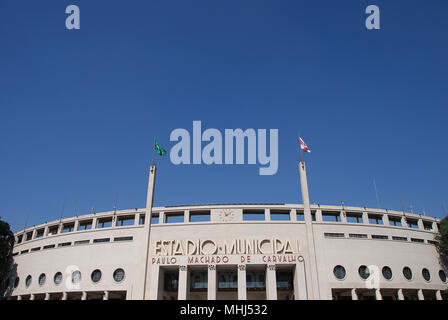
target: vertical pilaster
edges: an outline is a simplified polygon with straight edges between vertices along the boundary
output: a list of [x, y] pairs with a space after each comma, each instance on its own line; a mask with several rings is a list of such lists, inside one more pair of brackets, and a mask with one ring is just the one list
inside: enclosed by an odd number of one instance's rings
[[369, 224], [368, 212], [367, 214], [367, 212], [363, 212], [362, 215], [363, 224]]
[[347, 223], [346, 215], [345, 210], [341, 210], [340, 213], [340, 218], [342, 223]]
[[105, 291], [103, 295], [103, 300], [109, 300], [109, 291]]
[[188, 298], [188, 269], [186, 265], [182, 265], [180, 266], [179, 267], [179, 276], [178, 295], [178, 300], [187, 300]]
[[208, 280], [207, 293], [207, 299], [210, 300], [216, 300], [217, 282], [217, 278], [216, 265], [209, 265], [208, 267], [207, 282]]
[[421, 289], [419, 289], [417, 293], [418, 297], [418, 300], [425, 300], [423, 293], [423, 290]]
[[305, 273], [305, 265], [303, 259], [303, 257], [299, 257], [299, 261], [296, 263], [294, 273], [294, 296], [295, 300], [306, 300], [308, 299], [307, 294], [307, 289]]
[[44, 231], [44, 235], [42, 236], [47, 237], [48, 235], [49, 229], [48, 224], [46, 227], [45, 225]]
[[190, 211], [188, 210], [184, 210], [184, 223], [189, 223], [190, 221]]
[[290, 212], [290, 221], [293, 222], [297, 222], [297, 211], [295, 209], [291, 209]]
[[402, 227], [408, 228], [408, 226], [407, 221], [405, 216], [404, 214], [401, 218], [401, 221]]
[[161, 283], [160, 279], [162, 270], [161, 269], [159, 265], [154, 264], [151, 268], [150, 281], [148, 297], [149, 300], [157, 300], [162, 298], [161, 295], [161, 286], [160, 288]]
[[49, 293], [45, 293], [45, 297], [44, 300], [50, 300], [50, 294]]
[[440, 230], [438, 230], [437, 222], [434, 221], [432, 224], [432, 231], [436, 233]]
[[351, 290], [351, 294], [352, 300], [358, 300], [358, 296], [356, 290], [356, 288], [352, 288]]
[[266, 299], [269, 300], [277, 300], [277, 295], [276, 274], [276, 266], [274, 265], [267, 265], [266, 272]]
[[382, 296], [381, 292], [379, 288], [376, 288], [375, 290], [375, 294], [376, 300], [382, 300]]
[[74, 232], [78, 231], [79, 225], [79, 220], [77, 220], [79, 219], [75, 220], [74, 225], [74, 231], [73, 229]]
[[398, 289], [397, 292], [398, 300], [404, 300], [404, 298], [403, 289]]
[[440, 290], [436, 290], [436, 300], [442, 300], [441, 290], [440, 292]]
[[84, 291], [83, 290], [81, 300], [87, 300], [87, 293], [88, 292]]
[[271, 220], [270, 217], [270, 209], [265, 209], [264, 216], [265, 214], [265, 221], [269, 221]]
[[68, 296], [67, 292], [63, 292], [62, 296], [62, 300], [67, 300], [67, 294]]
[[246, 279], [246, 265], [238, 265], [237, 275], [238, 281], [238, 300], [247, 300], [247, 296]]
[[389, 219], [387, 214], [383, 214], [382, 217], [384, 227], [385, 226], [389, 226], [390, 222], [389, 224]]
[[[322, 214], [322, 210], [318, 209], [317, 211], [316, 209], [315, 216], [316, 220], [314, 221], [318, 222], [322, 222], [323, 221]], [[310, 213], [311, 215], [311, 212]]]
[[33, 294], [30, 295], [30, 300], [35, 300], [35, 295]]
[[424, 226], [423, 221], [422, 219], [418, 219], [417, 222], [418, 227], [420, 230], [424, 230]]
[[159, 224], [161, 224], [165, 223], [165, 212], [159, 212]]

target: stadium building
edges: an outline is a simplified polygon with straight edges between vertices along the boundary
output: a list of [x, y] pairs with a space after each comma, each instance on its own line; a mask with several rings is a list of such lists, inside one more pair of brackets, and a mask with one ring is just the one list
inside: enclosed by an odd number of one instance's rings
[[310, 205], [305, 166], [303, 160], [299, 165], [303, 204], [258, 204], [204, 205], [153, 207], [156, 166], [150, 167], [146, 208], [87, 214], [41, 224], [16, 233], [7, 298], [22, 300], [161, 299], [228, 300], [277, 299], [314, 300], [349, 299], [446, 300], [447, 281], [445, 270], [440, 266], [434, 240], [441, 219], [410, 213], [361, 207]]

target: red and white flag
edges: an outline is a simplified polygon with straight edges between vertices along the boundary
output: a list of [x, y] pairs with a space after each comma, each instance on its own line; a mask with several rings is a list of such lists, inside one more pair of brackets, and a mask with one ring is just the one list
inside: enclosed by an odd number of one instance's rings
[[299, 137], [300, 144], [300, 148], [305, 152], [307, 152], [311, 153], [311, 152], [304, 141], [303, 142], [302, 138]]

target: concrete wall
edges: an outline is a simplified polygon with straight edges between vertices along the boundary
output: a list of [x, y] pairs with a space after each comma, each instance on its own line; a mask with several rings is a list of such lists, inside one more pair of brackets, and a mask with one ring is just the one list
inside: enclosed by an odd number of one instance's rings
[[[305, 222], [296, 221], [296, 210], [303, 211], [303, 205], [218, 205], [209, 206], [163, 207], [153, 208], [153, 215], [160, 215], [159, 224], [151, 226], [147, 277], [146, 298], [160, 298], [159, 286], [163, 285], [158, 271], [168, 263], [152, 263], [158, 241], [174, 240], [181, 241], [214, 240], [218, 245], [237, 239], [289, 239], [294, 246], [293, 253], [277, 254], [304, 261], [286, 262], [263, 261], [270, 254], [260, 253], [251, 254], [251, 262], [241, 260], [241, 254], [228, 255], [228, 263], [203, 263], [202, 266], [219, 265], [245, 266], [256, 265], [271, 270], [269, 265], [291, 265], [303, 266], [297, 285], [296, 298], [312, 299], [318, 297], [322, 299], [331, 299], [331, 288], [365, 288], [366, 284], [358, 275], [359, 265], [389, 266], [393, 272], [392, 280], [386, 280], [380, 275], [380, 287], [386, 289], [413, 289], [444, 290], [448, 285], [441, 281], [438, 274], [440, 268], [434, 246], [427, 241], [433, 241], [439, 219], [413, 214], [367, 208], [311, 205], [311, 211], [317, 219], [307, 227]], [[33, 294], [43, 294], [53, 292], [90, 292], [127, 291], [126, 299], [143, 299], [144, 283], [145, 266], [141, 259], [147, 250], [145, 228], [138, 224], [139, 216], [145, 213], [144, 209], [100, 213], [70, 218], [43, 224], [16, 233], [16, 238], [31, 231], [34, 235], [43, 228], [47, 232], [49, 226], [73, 222], [77, 225], [83, 220], [114, 216], [136, 215], [134, 226], [118, 227], [113, 223], [111, 228], [69, 232], [16, 243], [14, 249], [14, 260], [17, 265], [17, 274], [20, 278], [19, 285], [9, 294], [14, 297]], [[369, 213], [383, 216], [383, 222], [387, 222], [387, 218], [395, 216], [401, 219], [415, 219], [418, 228], [398, 227], [387, 225], [370, 225], [366, 217]], [[65, 282], [70, 275], [67, 270], [68, 266], [77, 266], [82, 274], [80, 289], [66, 288]], [[266, 221], [243, 221], [243, 211], [257, 210], [265, 213]], [[189, 222], [190, 212], [209, 210], [211, 222]], [[184, 220], [179, 223], [164, 223], [163, 217], [171, 212], [185, 212]], [[271, 221], [270, 213], [279, 210], [292, 213], [289, 221]], [[174, 268], [189, 264], [187, 255], [164, 255], [159, 252], [158, 257], [176, 257]], [[322, 211], [340, 212], [340, 222], [323, 222]], [[117, 267], [125, 270], [126, 276], [122, 282], [116, 284], [111, 275]], [[343, 265], [347, 273], [345, 279], [339, 280], [334, 277], [333, 268], [337, 265]], [[352, 212], [363, 215], [362, 223], [348, 223], [345, 214]], [[102, 270], [102, 280], [96, 284], [91, 281], [91, 272], [96, 269]], [[403, 277], [402, 270], [404, 266], [411, 267], [414, 279], [410, 282]], [[42, 250], [43, 246], [71, 241], [71, 246]], [[423, 267], [428, 268], [431, 274], [431, 282], [424, 281], [420, 272]], [[56, 272], [62, 272], [64, 277], [61, 285], [54, 285], [53, 277]], [[324, 233], [343, 233], [345, 238], [326, 238]], [[39, 286], [38, 280], [40, 273], [45, 273], [47, 278], [44, 286]], [[132, 236], [132, 241], [113, 242], [113, 238]], [[388, 235], [388, 240], [372, 240], [372, 235]], [[349, 238], [350, 233], [367, 235], [367, 239]], [[33, 277], [31, 287], [25, 287], [25, 279], [29, 274]], [[102, 243], [93, 243], [93, 239], [110, 238], [112, 242]], [[392, 236], [407, 237], [407, 242], [391, 240]], [[74, 246], [74, 241], [89, 240], [89, 244]], [[309, 251], [309, 235], [314, 241], [314, 250]], [[29, 250], [40, 246], [40, 251], [19, 254], [25, 250]], [[411, 238], [423, 239], [424, 243], [410, 242]], [[276, 298], [275, 292], [267, 293], [268, 298]], [[433, 229], [425, 230], [423, 221]], [[217, 293], [207, 292], [212, 299]], [[310, 281], [312, 276], [316, 276], [317, 282]], [[275, 272], [266, 274], [271, 277]], [[318, 274], [312, 272], [314, 267]]]

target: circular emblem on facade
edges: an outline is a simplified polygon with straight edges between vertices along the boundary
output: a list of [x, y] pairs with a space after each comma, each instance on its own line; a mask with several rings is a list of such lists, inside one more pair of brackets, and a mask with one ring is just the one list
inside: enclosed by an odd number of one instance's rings
[[228, 209], [222, 209], [219, 214], [219, 219], [224, 222], [231, 221], [234, 219], [235, 215], [233, 211], [234, 210]]
[[299, 262], [303, 262], [304, 260], [303, 256], [299, 256], [298, 259]]

